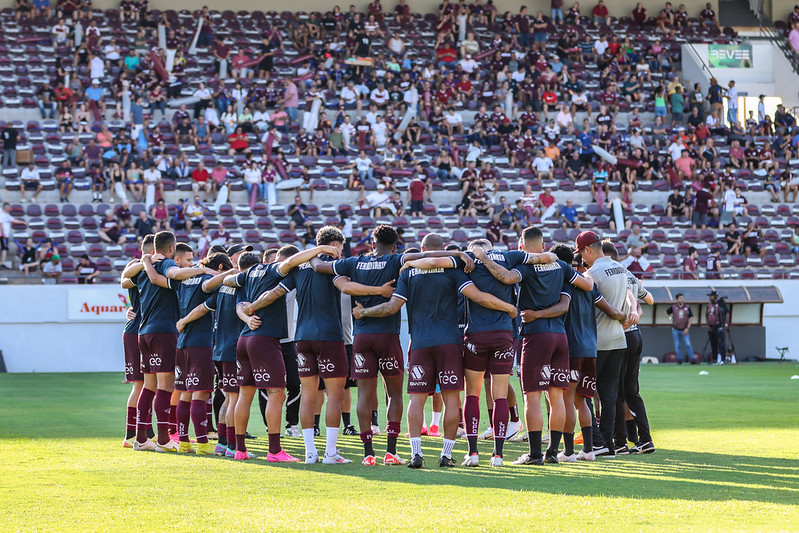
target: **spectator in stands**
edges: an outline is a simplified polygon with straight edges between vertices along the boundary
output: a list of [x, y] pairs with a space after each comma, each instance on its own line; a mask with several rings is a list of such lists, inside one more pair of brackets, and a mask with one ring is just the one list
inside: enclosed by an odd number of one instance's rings
[[12, 124], [7, 124], [0, 135], [3, 143], [2, 152], [0, 155], [0, 173], [6, 168], [11, 168], [16, 169], [17, 165], [16, 155], [18, 134], [16, 127]]
[[163, 185], [161, 172], [157, 167], [155, 161], [151, 161], [147, 169], [143, 171], [142, 176], [145, 190], [151, 186], [153, 187], [157, 197], [163, 197]]
[[120, 224], [114, 214], [113, 210], [109, 208], [105, 212], [105, 218], [101, 221], [98, 235], [102, 241], [112, 244], [123, 244], [126, 239], [120, 228]]
[[694, 280], [699, 279], [698, 266], [697, 262], [698, 252], [695, 247], [691, 246], [688, 251], [688, 255], [684, 259], [682, 265], [683, 272], [682, 275], [682, 279], [687, 280]]
[[280, 103], [284, 106], [291, 122], [296, 123], [298, 119], [298, 90], [296, 84], [289, 78], [284, 81], [284, 92], [283, 97]]
[[20, 188], [21, 200], [23, 203], [27, 202], [26, 191], [34, 191], [31, 201], [36, 202], [37, 198], [43, 187], [41, 181], [40, 175], [34, 164], [33, 160], [31, 160], [27, 167], [23, 168], [20, 177], [23, 186]]
[[799, 21], [794, 21], [792, 24], [792, 28], [788, 35], [788, 40], [791, 47], [794, 52], [799, 52]]
[[210, 196], [215, 195], [215, 182], [210, 179], [210, 175], [203, 162], [201, 160], [191, 174], [193, 194], [197, 195], [201, 190], [203, 193], [203, 201], [208, 200]]
[[37, 247], [35, 246], [32, 238], [28, 237], [23, 245], [15, 240], [15, 244], [17, 245], [17, 253], [20, 258], [20, 269], [26, 277], [33, 271], [37, 269], [39, 265], [39, 261], [37, 257]]
[[759, 226], [754, 221], [750, 221], [742, 236], [743, 244], [744, 254], [748, 259], [751, 254], [758, 254], [762, 258], [766, 255], [767, 251], [765, 247], [761, 247], [760, 245], [762, 238], [762, 232]]
[[44, 119], [48, 118], [53, 119], [57, 108], [57, 104], [55, 100], [55, 93], [50, 84], [49, 80], [45, 79], [42, 85], [37, 89], [35, 94], [36, 98], [36, 102], [41, 114], [41, 118]]
[[502, 224], [499, 215], [494, 215], [491, 219], [486, 226], [486, 235], [489, 241], [493, 244], [499, 243], [504, 241], [504, 234]]
[[410, 206], [409, 213], [410, 211], [411, 216], [418, 217], [422, 216], [424, 212], [424, 205], [428, 202], [429, 194], [428, 188], [431, 186], [422, 179], [423, 174], [416, 172], [412, 178], [408, 190], [408, 202]]
[[601, 24], [610, 25], [610, 18], [608, 8], [604, 4], [603, 0], [599, 0], [596, 6], [592, 10], [592, 17], [595, 24]]
[[676, 186], [667, 200], [667, 204], [666, 215], [671, 218], [684, 217], [688, 217], [690, 213], [686, 212], [691, 208], [686, 203], [685, 198], [680, 193], [680, 189]]
[[539, 195], [539, 205], [541, 212], [541, 219], [549, 218], [557, 212], [557, 206], [555, 198], [552, 194], [551, 187], [544, 187], [544, 192]]
[[727, 249], [727, 255], [741, 255], [743, 244], [741, 233], [736, 229], [736, 224], [733, 222], [729, 224], [727, 233], [725, 234], [725, 238]]
[[83, 254], [79, 259], [78, 263], [75, 270], [77, 277], [78, 284], [91, 284], [95, 283], [99, 275], [99, 271], [95, 263], [92, 262], [87, 254]]
[[580, 224], [577, 218], [578, 214], [577, 209], [574, 207], [572, 198], [568, 198], [565, 205], [561, 207], [560, 212], [561, 227], [565, 230], [570, 229], [580, 229]]
[[208, 226], [208, 222], [205, 215], [208, 210], [200, 200], [199, 196], [195, 195], [192, 202], [188, 203], [185, 207], [185, 217], [186, 231], [190, 232], [192, 227], [199, 226], [204, 228]]
[[648, 244], [641, 234], [641, 229], [639, 224], [633, 224], [632, 229], [632, 233], [629, 234], [625, 242], [626, 247], [630, 250], [636, 249], [643, 253], [647, 249]]
[[[155, 220], [148, 215], [146, 210], [142, 209], [134, 222], [133, 227], [136, 231], [137, 241], [141, 241], [146, 235], [155, 233], [155, 228], [156, 224]], [[158, 204], [164, 201], [161, 199]]]
[[643, 257], [640, 249], [634, 248], [629, 251], [629, 255], [619, 262], [624, 266], [637, 278], [642, 279], [646, 276], [650, 276], [653, 271], [651, 264], [647, 259]]
[[712, 5], [709, 1], [701, 12], [700, 15], [701, 24], [707, 28], [719, 27], [718, 19], [717, 21], [716, 18], [715, 12], [712, 8]]
[[303, 203], [300, 195], [295, 195], [294, 202], [287, 210], [287, 214], [290, 218], [289, 225], [289, 229], [295, 232], [297, 227], [302, 226], [309, 220], [310, 216], [307, 206]]
[[235, 128], [235, 132], [230, 134], [227, 138], [229, 145], [228, 155], [233, 156], [237, 154], [242, 154], [246, 155], [250, 154], [249, 142], [249, 138], [247, 134], [243, 132], [243, 128], [239, 126]]
[[244, 182], [247, 193], [247, 199], [252, 198], [253, 191], [256, 191], [256, 200], [261, 201], [264, 199], [265, 188], [262, 173], [255, 161], [252, 161], [248, 167], [246, 167], [243, 173]]
[[706, 229], [708, 225], [711, 210], [715, 209], [715, 202], [712, 195], [705, 184], [703, 184], [702, 189], [696, 192], [694, 199], [693, 213], [692, 218], [692, 226], [695, 231], [697, 228]]
[[100, 116], [104, 117], [106, 112], [105, 91], [100, 85], [100, 79], [94, 78], [91, 82], [91, 86], [85, 90], [85, 95], [88, 101], [95, 104], [99, 108]]
[[57, 284], [63, 271], [59, 254], [53, 254], [48, 262], [44, 263], [42, 269], [43, 279], [43, 283], [47, 285], [53, 285]]

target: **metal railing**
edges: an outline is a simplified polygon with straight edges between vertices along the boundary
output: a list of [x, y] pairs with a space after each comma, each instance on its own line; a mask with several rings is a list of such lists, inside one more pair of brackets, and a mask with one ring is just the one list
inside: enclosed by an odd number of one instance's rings
[[788, 40], [785, 36], [774, 24], [769, 17], [761, 10], [757, 15], [760, 25], [760, 31], [761, 35], [779, 48], [788, 60], [796, 74], [799, 75], [799, 56], [792, 48]]

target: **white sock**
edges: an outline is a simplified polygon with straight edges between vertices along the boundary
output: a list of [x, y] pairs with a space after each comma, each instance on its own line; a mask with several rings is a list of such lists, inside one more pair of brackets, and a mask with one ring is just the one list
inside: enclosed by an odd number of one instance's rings
[[410, 437], [410, 444], [412, 452], [412, 455], [422, 455], [421, 444], [421, 437]]
[[306, 455], [311, 454], [318, 454], [317, 450], [314, 443], [314, 428], [305, 429], [305, 427], [302, 431], [303, 438], [305, 446]]
[[456, 441], [444, 438], [443, 441], [443, 445], [442, 449], [441, 456], [451, 457], [455, 443]]
[[326, 435], [326, 448], [325, 455], [329, 457], [335, 456], [337, 452], [337, 439], [339, 428], [337, 427], [325, 427]]
[[442, 414], [442, 412], [437, 412], [433, 411], [432, 416], [432, 426], [440, 426], [440, 421]]

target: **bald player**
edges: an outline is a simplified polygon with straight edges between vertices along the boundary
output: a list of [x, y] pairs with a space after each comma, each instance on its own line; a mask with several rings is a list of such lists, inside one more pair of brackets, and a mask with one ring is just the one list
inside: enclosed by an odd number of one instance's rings
[[[407, 390], [411, 397], [408, 412], [408, 421], [412, 458], [407, 466], [414, 468], [422, 468], [421, 432], [424, 405], [429, 394], [435, 391], [436, 385], [440, 385], [445, 407], [443, 424], [444, 435], [439, 467], [452, 467], [456, 465], [452, 457], [459, 420], [458, 406], [460, 393], [463, 389], [463, 363], [460, 331], [458, 326], [457, 297], [459, 293], [486, 308], [504, 312], [513, 317], [517, 314], [516, 307], [490, 294], [480, 291], [461, 269], [437, 267], [428, 269], [415, 268], [414, 261], [409, 261], [400, 275], [395, 293], [389, 301], [366, 309], [358, 302], [353, 312], [356, 319], [390, 316], [398, 312], [407, 301], [411, 342], [408, 355], [409, 377]], [[440, 235], [432, 233], [423, 238], [422, 251], [443, 249], [443, 241]], [[439, 261], [444, 265], [454, 267], [458, 261], [454, 258], [421, 259], [420, 261]]]
[[[540, 465], [547, 463], [558, 463], [557, 454], [566, 419], [564, 393], [569, 387], [569, 354], [563, 316], [568, 310], [571, 284], [589, 292], [593, 286], [592, 281], [575, 272], [569, 264], [559, 260], [553, 263], [536, 265], [520, 264], [509, 271], [487, 256], [481, 259], [492, 274], [499, 280], [508, 285], [520, 283], [518, 304], [522, 317], [522, 330], [523, 340], [521, 361], [522, 389], [526, 399], [525, 408], [529, 445], [529, 452], [518, 458], [513, 464]], [[543, 232], [538, 227], [527, 227], [522, 234], [524, 251], [535, 253], [544, 252]], [[541, 436], [543, 425], [541, 402], [541, 392], [548, 392], [550, 404], [549, 426], [550, 430], [550, 442], [545, 457], [541, 450]]]

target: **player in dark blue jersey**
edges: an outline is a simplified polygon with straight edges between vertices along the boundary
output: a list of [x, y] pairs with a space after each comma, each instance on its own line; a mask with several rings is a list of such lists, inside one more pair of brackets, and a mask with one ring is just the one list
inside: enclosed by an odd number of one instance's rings
[[[121, 278], [122, 288], [128, 290], [129, 307], [127, 313], [127, 320], [123, 332], [123, 343], [125, 363], [125, 380], [132, 384], [131, 391], [127, 401], [126, 434], [123, 444], [123, 448], [133, 448], [136, 432], [136, 405], [144, 383], [144, 379], [141, 369], [141, 356], [138, 343], [138, 332], [140, 325], [140, 299], [137, 286], [128, 278]], [[149, 234], [144, 237], [141, 244], [142, 255], [152, 254], [154, 247], [154, 234]], [[134, 259], [126, 266], [130, 266], [139, 261]], [[154, 434], [150, 435], [153, 429], [148, 429], [148, 436], [153, 438]]]
[[[563, 435], [564, 451], [558, 454], [558, 461], [563, 462], [573, 462], [579, 460], [594, 461], [595, 457], [593, 451], [593, 417], [586, 398], [593, 398], [596, 391], [596, 375], [595, 366], [597, 350], [596, 323], [596, 310], [603, 312], [617, 320], [625, 320], [628, 315], [614, 308], [603, 298], [595, 284], [591, 292], [572, 287], [568, 314], [566, 315], [565, 326], [569, 349], [570, 380], [569, 387], [564, 393], [564, 400], [566, 408], [566, 421]], [[579, 255], [576, 259], [571, 247], [563, 245], [557, 245], [550, 250], [566, 263], [572, 264], [575, 270], [582, 273], [586, 270]], [[574, 426], [579, 419], [583, 440], [583, 450], [574, 454]]]
[[[459, 419], [458, 412], [460, 393], [463, 389], [463, 362], [461, 350], [461, 335], [458, 327], [457, 296], [459, 292], [480, 305], [516, 316], [516, 307], [478, 289], [460, 268], [434, 268], [427, 270], [413, 268], [412, 261], [407, 263], [399, 278], [396, 290], [390, 301], [368, 308], [357, 304], [353, 312], [356, 319], [389, 316], [398, 312], [406, 302], [411, 340], [408, 357], [409, 374], [408, 391], [411, 397], [408, 413], [408, 422], [413, 457], [408, 466], [420, 469], [423, 465], [421, 441], [424, 405], [429, 394], [435, 391], [436, 385], [440, 386], [445, 405], [443, 446], [439, 466], [455, 467], [452, 455]], [[422, 251], [444, 249], [441, 235], [431, 233], [423, 238]], [[454, 266], [457, 262], [452, 257], [440, 260]]]
[[279, 340], [288, 336], [287, 319], [284, 295], [296, 287], [295, 277], [289, 274], [297, 267], [306, 264], [309, 259], [320, 254], [327, 254], [337, 257], [341, 252], [333, 246], [321, 246], [300, 252], [293, 246], [284, 246], [278, 251], [277, 262], [256, 265], [248, 270], [224, 280], [226, 285], [240, 287], [244, 292], [237, 305], [237, 314], [246, 324], [237, 345], [237, 361], [239, 365], [239, 396], [236, 404], [235, 425], [237, 430], [235, 459], [247, 459], [251, 456], [246, 451], [245, 437], [251, 404], [257, 389], [267, 389], [268, 399], [265, 415], [269, 434], [269, 453], [266, 459], [271, 462], [297, 462], [295, 458], [286, 453], [281, 446], [281, 426], [282, 408], [285, 401], [286, 371]]
[[[177, 331], [175, 326], [179, 317], [177, 298], [171, 284], [197, 275], [212, 272], [204, 267], [179, 266], [175, 260], [176, 240], [173, 232], [163, 231], [154, 235], [154, 255], [143, 255], [141, 262], [124, 269], [123, 278], [131, 278], [140, 291], [141, 321], [139, 337], [144, 385], [137, 404], [137, 434], [133, 450], [177, 451], [178, 444], [170, 440], [168, 428], [171, 405], [170, 401], [174, 387], [174, 373], [177, 344]], [[158, 421], [158, 441], [155, 445], [147, 439], [147, 420], [153, 407]], [[166, 279], [161, 286], [151, 281], [145, 269], [152, 269]]]
[[[202, 317], [211, 311], [215, 312], [214, 319], [215, 338], [213, 352], [213, 359], [217, 369], [218, 385], [225, 398], [220, 406], [218, 418], [218, 428], [219, 439], [214, 451], [216, 455], [233, 457], [236, 451], [235, 424], [235, 408], [239, 391], [237, 377], [236, 348], [242, 328], [241, 321], [236, 312], [236, 307], [243, 293], [240, 288], [223, 285], [202, 304], [197, 306], [179, 322], [178, 328]], [[235, 253], [237, 264], [236, 273], [245, 271], [252, 266], [259, 263], [258, 255], [244, 249]]]
[[[494, 434], [494, 448], [490, 466], [502, 466], [504, 441], [509, 419], [508, 394], [510, 376], [514, 362], [513, 337], [513, 320], [505, 313], [485, 308], [477, 304], [467, 302], [467, 312], [468, 322], [466, 327], [463, 348], [466, 395], [464, 406], [464, 414], [469, 450], [464, 461], [464, 466], [477, 466], [479, 462], [477, 448], [480, 410], [479, 401], [484, 375], [490, 372], [493, 403], [492, 410]], [[492, 244], [486, 238], [470, 242], [469, 251], [475, 258], [476, 267], [468, 276], [480, 290], [495, 295], [503, 301], [515, 305], [513, 286], [507, 285], [496, 279], [480, 259], [486, 256], [507, 269], [522, 263], [537, 264], [553, 263], [557, 258], [551, 253], [531, 254], [521, 251], [502, 252], [493, 250]]]
[[[565, 407], [562, 390], [568, 389], [569, 375], [568, 345], [562, 316], [567, 312], [570, 298], [570, 285], [590, 291], [594, 282], [574, 272], [571, 266], [561, 261], [544, 265], [531, 265], [523, 264], [508, 270], [486, 256], [481, 259], [490, 272], [499, 280], [506, 284], [520, 284], [518, 306], [522, 313], [522, 333], [524, 337], [521, 365], [522, 375], [522, 390], [526, 397], [525, 410], [530, 451], [519, 458], [514, 464], [532, 464], [557, 463], [557, 452], [565, 425]], [[543, 420], [540, 404], [542, 391], [547, 391], [550, 402], [550, 444], [545, 458], [541, 451], [541, 435]], [[523, 231], [524, 251], [540, 254], [544, 249], [543, 234], [538, 227], [528, 227]]]

